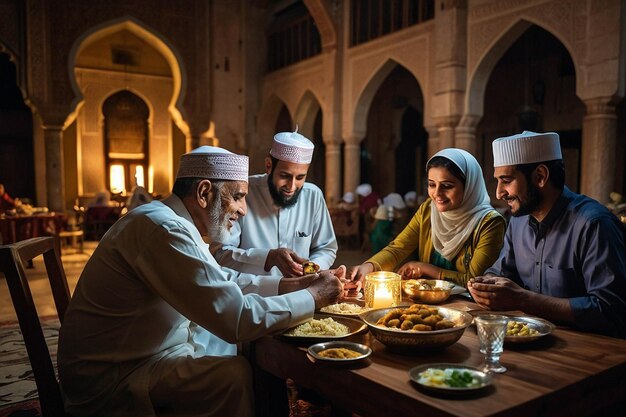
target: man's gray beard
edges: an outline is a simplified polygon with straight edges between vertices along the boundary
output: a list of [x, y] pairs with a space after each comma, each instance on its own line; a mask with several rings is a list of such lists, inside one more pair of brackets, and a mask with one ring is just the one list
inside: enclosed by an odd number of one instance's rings
[[[225, 242], [229, 236], [230, 233], [227, 226], [228, 222], [228, 217], [222, 212], [221, 203], [221, 197], [219, 192], [217, 192], [216, 197], [208, 210], [209, 220], [210, 223], [207, 231], [208, 237], [211, 242]], [[220, 225], [220, 219], [223, 214], [224, 217]]]

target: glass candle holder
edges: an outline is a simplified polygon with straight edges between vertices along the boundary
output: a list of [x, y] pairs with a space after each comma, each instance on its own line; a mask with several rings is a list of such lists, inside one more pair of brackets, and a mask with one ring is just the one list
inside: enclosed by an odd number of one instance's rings
[[401, 275], [391, 272], [379, 271], [366, 274], [364, 292], [365, 306], [369, 308], [386, 308], [396, 306], [400, 304], [402, 299], [401, 280]]

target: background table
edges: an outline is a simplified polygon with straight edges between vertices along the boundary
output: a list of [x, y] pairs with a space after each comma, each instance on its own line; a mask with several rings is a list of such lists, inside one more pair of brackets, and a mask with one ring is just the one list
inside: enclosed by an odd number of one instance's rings
[[67, 218], [65, 214], [55, 213], [47, 213], [45, 214], [6, 216], [0, 217], [0, 228], [1, 244], [8, 244], [34, 237], [47, 236], [58, 236], [58, 233], [64, 229], [67, 222]]
[[[285, 385], [282, 379], [291, 378], [301, 385], [319, 392], [333, 404], [343, 409], [353, 411], [362, 416], [525, 416], [585, 416], [601, 413], [608, 415], [624, 415], [626, 410], [615, 405], [626, 399], [626, 340], [617, 339], [558, 327], [551, 335], [530, 344], [522, 345], [506, 345], [500, 362], [508, 368], [507, 373], [495, 375], [492, 389], [481, 396], [469, 397], [436, 397], [420, 391], [410, 380], [408, 372], [414, 366], [431, 363], [452, 363], [478, 367], [483, 363], [483, 356], [479, 351], [475, 327], [471, 325], [457, 343], [439, 352], [422, 356], [412, 356], [397, 354], [389, 350], [369, 333], [347, 339], [369, 345], [373, 350], [366, 367], [348, 368], [310, 362], [306, 354], [308, 344], [298, 345], [270, 337], [264, 337], [253, 344], [252, 360], [256, 370], [257, 415], [276, 415], [277, 397], [281, 402], [284, 394], [276, 392], [275, 388]], [[477, 308], [472, 302], [456, 301], [445, 306], [465, 310]]]

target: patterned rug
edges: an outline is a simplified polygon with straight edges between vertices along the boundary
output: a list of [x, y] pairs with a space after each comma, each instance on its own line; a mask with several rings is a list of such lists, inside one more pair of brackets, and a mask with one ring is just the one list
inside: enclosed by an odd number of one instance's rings
[[[36, 385], [19, 326], [15, 321], [0, 323], [0, 417], [39, 416], [39, 406]], [[56, 357], [59, 322], [57, 317], [46, 317], [41, 319], [45, 339], [52, 356], [54, 365], [56, 365]]]
[[[14, 320], [10, 322], [0, 322], [0, 417], [40, 417], [40, 410], [36, 385], [19, 326]], [[312, 401], [303, 399], [301, 394], [293, 382], [288, 381], [290, 417], [325, 417], [331, 414], [330, 407], [322, 401]], [[56, 357], [59, 322], [56, 316], [41, 319], [44, 335], [53, 359], [53, 363], [56, 367]]]

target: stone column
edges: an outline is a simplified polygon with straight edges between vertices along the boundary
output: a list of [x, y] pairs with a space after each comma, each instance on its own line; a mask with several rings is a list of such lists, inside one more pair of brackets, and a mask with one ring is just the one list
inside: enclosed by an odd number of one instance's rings
[[446, 148], [455, 147], [455, 129], [459, 121], [460, 117], [458, 116], [448, 116], [446, 117], [440, 117], [435, 119], [438, 135], [438, 149], [434, 150], [433, 154], [442, 149]]
[[325, 140], [325, 155], [326, 159], [325, 164], [326, 171], [325, 176], [326, 181], [325, 186], [327, 206], [331, 207], [336, 206], [342, 197], [341, 180], [341, 144], [336, 142]]
[[463, 149], [469, 152], [473, 155], [478, 158], [477, 152], [478, 148], [476, 143], [475, 130], [480, 118], [475, 115], [464, 115], [461, 119], [455, 130], [455, 147]]
[[360, 178], [360, 143], [362, 138], [354, 136], [345, 138], [344, 155], [344, 190], [349, 191], [354, 191], [359, 184]]
[[63, 153], [63, 139], [62, 126], [56, 126], [44, 125], [43, 128], [45, 149], [46, 167], [47, 206], [50, 211], [61, 212], [65, 212], [65, 183]]
[[581, 159], [581, 192], [603, 203], [609, 202], [609, 193], [614, 191], [615, 167], [615, 152], [617, 141], [617, 118], [614, 105], [610, 103], [610, 97], [586, 100], [587, 113], [583, 120]]

